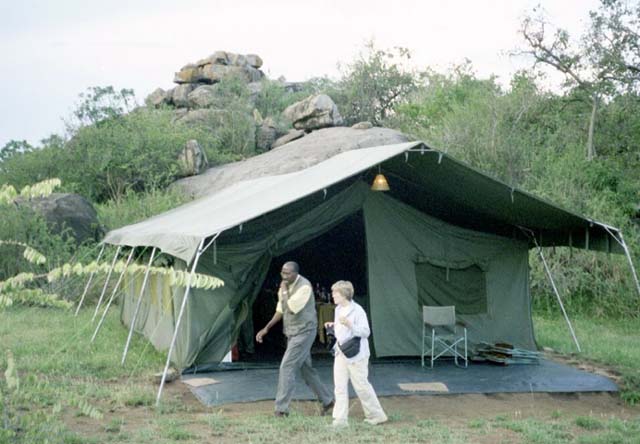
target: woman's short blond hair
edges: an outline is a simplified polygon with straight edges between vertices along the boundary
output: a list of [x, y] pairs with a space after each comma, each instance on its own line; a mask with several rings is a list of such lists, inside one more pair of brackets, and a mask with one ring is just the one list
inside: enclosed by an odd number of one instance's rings
[[352, 300], [354, 295], [354, 289], [353, 284], [349, 281], [340, 280], [334, 283], [331, 287], [331, 291], [337, 291], [341, 294], [348, 300]]

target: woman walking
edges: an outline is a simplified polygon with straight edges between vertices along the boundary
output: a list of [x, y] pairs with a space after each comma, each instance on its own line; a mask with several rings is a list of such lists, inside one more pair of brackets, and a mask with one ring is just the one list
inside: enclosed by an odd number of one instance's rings
[[365, 416], [365, 422], [372, 425], [384, 423], [388, 419], [382, 408], [373, 388], [368, 379], [368, 365], [370, 353], [368, 341], [370, 330], [366, 314], [363, 308], [353, 300], [354, 288], [350, 281], [339, 281], [331, 286], [333, 300], [336, 306], [334, 322], [326, 322], [325, 327], [334, 329], [336, 338], [334, 368], [335, 403], [333, 411], [333, 426], [346, 426], [348, 422], [349, 401], [348, 396], [348, 384], [350, 380], [361, 403]]

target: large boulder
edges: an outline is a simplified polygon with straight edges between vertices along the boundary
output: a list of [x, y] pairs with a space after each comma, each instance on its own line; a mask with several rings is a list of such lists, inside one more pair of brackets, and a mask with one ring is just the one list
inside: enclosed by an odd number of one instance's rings
[[181, 168], [181, 172], [183, 176], [192, 176], [198, 174], [208, 167], [208, 161], [204, 151], [196, 140], [193, 139], [186, 142], [178, 157], [178, 162]]
[[195, 85], [189, 84], [183, 84], [176, 86], [173, 90], [171, 100], [175, 107], [189, 107], [189, 94], [195, 89]]
[[195, 108], [206, 108], [214, 106], [216, 103], [217, 93], [217, 89], [215, 85], [203, 85], [196, 88], [188, 94], [188, 102], [190, 107]]
[[189, 64], [183, 67], [182, 67], [180, 71], [175, 73], [174, 79], [174, 83], [182, 84], [189, 83], [195, 83], [200, 80], [201, 70], [197, 65], [193, 64]]
[[301, 129], [307, 131], [328, 127], [337, 126], [341, 125], [343, 122], [336, 105], [330, 97], [324, 94], [320, 94], [309, 97], [286, 108], [283, 113], [286, 118], [291, 121], [296, 129]]
[[299, 139], [262, 154], [241, 161], [213, 167], [199, 175], [178, 180], [172, 185], [188, 195], [194, 197], [206, 196], [241, 180], [252, 179], [272, 175], [283, 174], [298, 171], [316, 164], [344, 151], [377, 146], [403, 143], [410, 140], [403, 134], [394, 130], [377, 127], [361, 130], [344, 127], [336, 127], [314, 131]]
[[245, 55], [232, 53], [224, 51], [217, 51], [210, 56], [193, 63], [187, 64], [174, 74], [174, 82], [180, 84], [186, 84], [205, 83], [212, 84], [220, 81], [227, 76], [237, 76], [243, 79], [247, 82], [253, 82], [258, 81], [264, 77], [264, 73], [258, 69], [262, 66], [262, 59], [258, 56], [254, 54]]
[[267, 118], [257, 127], [256, 134], [256, 149], [260, 152], [268, 151], [281, 134], [278, 129], [275, 123], [272, 118]]
[[35, 198], [28, 200], [19, 200], [17, 205], [29, 207], [44, 218], [50, 230], [55, 233], [64, 233], [70, 235], [79, 243], [88, 240], [99, 240], [105, 232], [99, 223], [96, 211], [88, 200], [78, 194], [62, 193], [54, 193], [46, 197]]
[[248, 65], [244, 66], [228, 65], [221, 65], [209, 64], [200, 68], [200, 81], [207, 83], [216, 83], [228, 76], [234, 76], [239, 77], [248, 82], [255, 82], [260, 80], [264, 75], [261, 71]]
[[174, 92], [168, 92], [161, 88], [157, 88], [157, 89], [147, 96], [145, 100], [145, 104], [150, 107], [158, 107], [164, 104], [170, 103], [172, 94]]

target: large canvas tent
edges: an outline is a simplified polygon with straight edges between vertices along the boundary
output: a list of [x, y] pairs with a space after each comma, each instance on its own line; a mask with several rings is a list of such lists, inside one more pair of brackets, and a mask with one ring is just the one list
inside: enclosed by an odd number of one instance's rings
[[[470, 342], [503, 341], [528, 350], [535, 347], [531, 318], [528, 249], [538, 246], [566, 246], [618, 253], [626, 250], [617, 229], [565, 210], [494, 179], [418, 141], [349, 151], [296, 172], [237, 182], [213, 194], [144, 221], [109, 232], [103, 242], [119, 246], [152, 247], [176, 258], [177, 265], [197, 264], [196, 271], [221, 278], [226, 285], [211, 291], [191, 289], [170, 359], [180, 368], [219, 362], [236, 339], [241, 323], [250, 315], [253, 302], [260, 291], [273, 259], [296, 249], [340, 226], [348, 218], [358, 217], [364, 226], [364, 256], [366, 267], [366, 302], [370, 316], [373, 344], [377, 357], [418, 355], [420, 351], [421, 311], [422, 304], [456, 305], [460, 318], [468, 325]], [[168, 348], [185, 295], [158, 279], [146, 288], [141, 309], [134, 327], [161, 349]], [[140, 281], [129, 282], [121, 314], [125, 324], [130, 325]], [[392, 189], [384, 193], [370, 190], [370, 182], [379, 171], [386, 175]], [[344, 278], [349, 280], [350, 268], [344, 266]], [[198, 246], [212, 244], [205, 252]]]

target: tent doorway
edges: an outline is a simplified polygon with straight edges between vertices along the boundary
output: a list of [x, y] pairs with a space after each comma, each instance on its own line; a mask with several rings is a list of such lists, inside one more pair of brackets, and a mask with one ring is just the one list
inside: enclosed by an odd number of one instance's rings
[[[277, 301], [277, 290], [281, 281], [280, 272], [283, 264], [288, 261], [296, 261], [300, 267], [300, 273], [312, 283], [316, 299], [316, 306], [319, 316], [319, 321], [328, 320], [333, 308], [333, 303], [330, 296], [330, 286], [338, 280], [351, 280], [355, 289], [355, 300], [368, 311], [368, 289], [366, 243], [363, 215], [361, 211], [353, 214], [325, 233], [280, 256], [273, 258], [267, 275], [252, 307], [253, 330], [256, 332], [270, 320], [274, 313]], [[286, 347], [286, 340], [282, 332], [282, 323], [273, 328], [262, 344], [255, 344], [255, 352], [253, 356], [243, 353], [248, 359], [259, 361], [280, 361]], [[322, 330], [320, 329], [312, 350], [314, 357], [331, 356]]]

